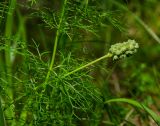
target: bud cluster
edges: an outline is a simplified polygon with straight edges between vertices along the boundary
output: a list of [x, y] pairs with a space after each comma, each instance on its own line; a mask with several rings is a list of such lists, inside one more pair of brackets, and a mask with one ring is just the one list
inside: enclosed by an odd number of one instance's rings
[[124, 58], [129, 56], [132, 55], [137, 52], [137, 50], [139, 47], [138, 43], [134, 40], [128, 40], [127, 42], [119, 43], [117, 43], [111, 46], [110, 50], [109, 48], [109, 54], [110, 52], [113, 56], [113, 60], [116, 60]]

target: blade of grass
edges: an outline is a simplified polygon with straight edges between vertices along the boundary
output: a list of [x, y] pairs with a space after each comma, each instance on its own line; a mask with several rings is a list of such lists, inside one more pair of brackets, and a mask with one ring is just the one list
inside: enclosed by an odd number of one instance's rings
[[0, 100], [0, 126], [5, 126], [5, 121], [4, 123], [5, 118], [4, 120], [4, 115], [2, 107], [1, 98]]
[[129, 99], [125, 98], [115, 98], [117, 99], [112, 99], [105, 102], [105, 104], [107, 104], [113, 102], [122, 102], [130, 104], [133, 106], [138, 108], [141, 109], [145, 110], [153, 119], [159, 126], [160, 124], [160, 116], [158, 115], [149, 108], [142, 104], [134, 100]]
[[132, 14], [138, 23], [142, 26], [143, 26], [144, 29], [149, 33], [152, 38], [160, 44], [160, 39], [150, 27], [143, 21], [137, 16], [136, 15], [132, 13]]
[[126, 7], [118, 2], [114, 0], [110, 0], [110, 1], [125, 11], [129, 12], [141, 26], [147, 31], [152, 38], [160, 44], [160, 39], [150, 27], [140, 18], [132, 12]]

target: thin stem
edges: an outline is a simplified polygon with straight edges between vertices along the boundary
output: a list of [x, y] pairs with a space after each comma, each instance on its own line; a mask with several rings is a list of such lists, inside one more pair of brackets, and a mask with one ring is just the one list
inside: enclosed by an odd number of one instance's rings
[[[7, 17], [5, 31], [5, 37], [10, 38], [12, 34], [13, 20], [13, 16], [14, 10], [16, 6], [16, 0], [11, 0], [10, 3], [10, 4]], [[8, 82], [10, 86], [12, 82], [11, 76], [10, 76], [12, 72], [12, 68], [10, 67], [12, 67], [11, 58], [11, 50], [10, 52], [11, 48], [11, 42], [10, 40], [6, 40], [5, 45], [6, 45], [5, 58], [5, 62], [7, 67], [6, 69], [8, 76], [9, 74], [8, 78]], [[13, 93], [9, 92], [11, 97], [12, 99], [12, 94]]]
[[[63, 77], [63, 78], [72, 74], [83, 69], [96, 63], [99, 61], [103, 60], [103, 59], [112, 57], [112, 54], [111, 53], [107, 53], [107, 54], [95, 60], [90, 62], [85, 65], [78, 68], [68, 73], [61, 77]], [[43, 86], [47, 86], [46, 85], [44, 82], [43, 84], [36, 87], [35, 90], [35, 91], [41, 87]], [[42, 92], [46, 91], [45, 90], [45, 88], [44, 88]]]
[[86, 0], [85, 3], [85, 13], [86, 13], [89, 0]]
[[112, 57], [112, 54], [110, 53], [107, 54], [95, 60], [90, 62], [85, 65], [78, 68], [68, 73], [63, 76], [64, 77], [68, 76], [78, 71], [83, 69], [96, 63], [100, 61], [101, 60], [105, 59], [106, 58]]
[[55, 39], [53, 52], [51, 61], [47, 75], [45, 80], [44, 85], [47, 83], [50, 75], [50, 73], [54, 64], [55, 60], [55, 58], [57, 47], [59, 36], [61, 32], [61, 27], [63, 20], [65, 11], [66, 3], [67, 5], [67, 0], [65, 0], [63, 6], [61, 16], [58, 27], [56, 34], [56, 38]]
[[[6, 76], [8, 83], [7, 89], [6, 90], [6, 94], [11, 98], [9, 99], [13, 100], [13, 89], [11, 88], [12, 84], [12, 68], [11, 53], [11, 41], [9, 40], [11, 36], [12, 35], [13, 25], [13, 17], [16, 6], [16, 2], [18, 1], [15, 0], [10, 0], [9, 3], [9, 7], [7, 15], [6, 23], [5, 28], [5, 37], [9, 38], [9, 39], [6, 40], [5, 43], [6, 48], [5, 53], [5, 57], [6, 71], [7, 75], [6, 73], [7, 76]], [[15, 126], [16, 124], [15, 115], [14, 108], [13, 106], [15, 105], [12, 105], [5, 113], [5, 114], [7, 117], [11, 117], [14, 119], [11, 121], [9, 121], [9, 123], [11, 126]]]
[[2, 108], [1, 98], [0, 100], [0, 126], [5, 126], [4, 117], [3, 111]]
[[[18, 35], [17, 39], [20, 39], [21, 38], [25, 49], [23, 50], [21, 51], [25, 53], [25, 50], [27, 47], [26, 43], [27, 41], [26, 32], [26, 28], [25, 24], [26, 22], [26, 18], [22, 16], [21, 12], [18, 10], [17, 11], [18, 18], [19, 22], [19, 25], [17, 33], [17, 37]], [[18, 122], [17, 120], [18, 124], [16, 125], [24, 126], [26, 122], [27, 118], [27, 112], [29, 112], [25, 110], [27, 105], [29, 104], [29, 106], [31, 101], [30, 98], [28, 98], [28, 99], [24, 105], [21, 111], [19, 118]], [[24, 63], [26, 59], [24, 57], [23, 61], [24, 59]], [[24, 77], [24, 79], [27, 79], [27, 77]]]

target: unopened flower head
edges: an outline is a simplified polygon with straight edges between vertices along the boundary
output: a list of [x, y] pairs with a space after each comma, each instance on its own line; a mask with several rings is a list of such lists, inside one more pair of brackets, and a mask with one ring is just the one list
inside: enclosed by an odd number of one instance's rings
[[124, 58], [129, 56], [137, 52], [137, 50], [139, 47], [138, 43], [134, 40], [128, 40], [127, 42], [119, 43], [117, 43], [111, 46], [111, 49], [110, 47], [109, 51], [113, 56], [113, 60], [116, 60]]

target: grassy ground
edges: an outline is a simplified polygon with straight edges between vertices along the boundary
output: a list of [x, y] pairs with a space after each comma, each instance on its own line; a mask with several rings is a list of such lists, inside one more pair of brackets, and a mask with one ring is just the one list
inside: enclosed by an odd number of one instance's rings
[[[130, 0], [52, 0], [48, 1], [40, 0], [4, 0], [0, 2], [0, 126], [94, 126], [160, 126], [160, 104], [159, 100], [160, 96], [160, 65], [159, 61], [160, 57], [160, 35], [159, 8], [160, 4], [159, 0], [145, 0], [141, 1], [137, 0], [132, 1]], [[123, 51], [116, 55], [110, 48], [117, 43], [130, 42], [131, 39], [138, 43], [139, 47], [126, 46], [119, 44], [118, 51]], [[135, 55], [130, 56], [133, 52]]]

